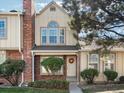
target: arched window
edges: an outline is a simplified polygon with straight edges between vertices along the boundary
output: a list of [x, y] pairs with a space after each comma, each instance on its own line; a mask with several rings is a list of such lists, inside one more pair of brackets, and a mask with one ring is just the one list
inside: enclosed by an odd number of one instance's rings
[[52, 21], [48, 23], [48, 27], [51, 28], [58, 28], [59, 26], [57, 22], [53, 21]]
[[42, 28], [41, 31], [41, 41], [43, 45], [55, 45], [64, 44], [65, 42], [64, 43], [65, 39], [64, 41], [64, 35], [65, 31], [64, 33], [65, 29], [58, 26], [60, 25], [56, 22], [54, 21], [50, 21], [52, 22], [49, 22], [46, 28]]

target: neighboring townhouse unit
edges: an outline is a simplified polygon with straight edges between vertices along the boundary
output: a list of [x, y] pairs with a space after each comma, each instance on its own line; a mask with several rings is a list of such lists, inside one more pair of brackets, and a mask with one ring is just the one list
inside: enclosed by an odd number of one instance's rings
[[62, 79], [70, 81], [81, 81], [80, 74], [81, 71], [87, 68], [96, 68], [100, 72], [100, 76], [95, 80], [101, 81], [105, 80], [105, 78], [102, 73], [106, 68], [108, 68], [117, 71], [119, 74], [119, 76], [124, 75], [124, 49], [122, 48], [118, 48], [118, 47], [113, 49], [112, 52], [108, 58], [108, 61], [104, 61], [100, 56], [99, 54], [95, 54], [91, 53], [92, 49], [97, 46], [88, 46], [84, 48], [78, 49], [76, 45], [79, 42], [74, 38], [73, 33], [74, 31], [71, 30], [68, 24], [70, 20], [70, 17], [66, 11], [60, 6], [54, 2], [54, 1], [50, 3], [38, 13], [35, 13], [34, 5], [33, 0], [23, 0], [23, 9], [24, 9], [23, 13], [15, 12], [0, 12], [0, 61], [1, 63], [5, 61], [8, 58], [25, 60], [26, 64], [25, 70], [23, 73], [21, 78], [22, 82], [28, 82], [36, 80], [52, 79], [52, 75], [48, 75], [48, 74], [45, 70], [40, 64], [41, 61], [51, 56], [54, 56], [59, 57], [64, 59], [65, 63], [61, 70], [61, 71], [58, 72], [56, 76]]
[[0, 62], [4, 62], [6, 57], [13, 57], [18, 59], [20, 58], [20, 54], [19, 51], [21, 51], [22, 47], [22, 42], [21, 44], [22, 40], [21, 40], [22, 38], [22, 28], [20, 28], [22, 22], [21, 21], [21, 17], [20, 15], [22, 14], [18, 13], [14, 12], [15, 13], [9, 12], [10, 13], [4, 12], [0, 12]]

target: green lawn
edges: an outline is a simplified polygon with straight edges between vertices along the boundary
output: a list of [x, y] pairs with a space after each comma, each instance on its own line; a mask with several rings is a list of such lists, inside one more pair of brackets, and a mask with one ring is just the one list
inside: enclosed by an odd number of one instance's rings
[[94, 93], [92, 91], [87, 89], [88, 90], [84, 89], [86, 90], [82, 90], [83, 92], [84, 93]]
[[0, 88], [0, 93], [70, 93], [68, 91], [64, 90], [54, 90], [44, 89], [40, 89], [26, 88]]

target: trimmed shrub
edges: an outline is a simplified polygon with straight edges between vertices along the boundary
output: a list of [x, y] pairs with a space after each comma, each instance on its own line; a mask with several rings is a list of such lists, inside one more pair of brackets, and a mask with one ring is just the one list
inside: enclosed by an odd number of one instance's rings
[[46, 59], [41, 62], [41, 64], [45, 69], [48, 73], [49, 75], [51, 71], [52, 76], [53, 74], [53, 79], [57, 79], [56, 75], [55, 77], [56, 73], [58, 73], [58, 70], [59, 72], [64, 64], [64, 60], [61, 58], [54, 57], [50, 57]]
[[94, 69], [85, 69], [85, 70], [81, 72], [81, 76], [85, 81], [86, 79], [87, 84], [93, 84], [94, 82], [94, 78], [98, 76], [99, 73], [98, 70]]
[[124, 83], [124, 76], [120, 76], [119, 78], [119, 82], [122, 83]]
[[118, 74], [116, 71], [109, 70], [105, 70], [107, 71], [104, 71], [104, 75], [106, 76], [108, 82], [109, 81], [113, 81], [117, 78]]
[[43, 80], [39, 81], [31, 82], [28, 84], [29, 87], [40, 88], [55, 89], [68, 89], [69, 87], [69, 82], [65, 80]]
[[18, 86], [19, 82], [19, 79], [21, 74], [24, 70], [25, 66], [25, 61], [23, 60], [16, 60], [12, 59], [8, 59], [2, 64], [0, 64], [0, 78], [4, 78], [5, 79], [13, 86]]

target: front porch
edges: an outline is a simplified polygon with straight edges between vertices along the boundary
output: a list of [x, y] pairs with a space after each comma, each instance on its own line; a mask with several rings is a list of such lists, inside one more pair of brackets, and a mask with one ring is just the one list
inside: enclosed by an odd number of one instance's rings
[[40, 62], [41, 64], [42, 60], [51, 56], [59, 57], [64, 59], [65, 62], [64, 65], [61, 70], [56, 76], [58, 79], [62, 80], [75, 81], [79, 81], [79, 57], [78, 52], [75, 48], [75, 50], [61, 50], [61, 48], [58, 49], [60, 50], [50, 50], [46, 49], [48, 50], [43, 49], [37, 50], [36, 49], [32, 51], [32, 70], [33, 74], [32, 75], [33, 81], [38, 80], [46, 80], [53, 79], [53, 75], [48, 75], [48, 74], [45, 70], [41, 65]]

